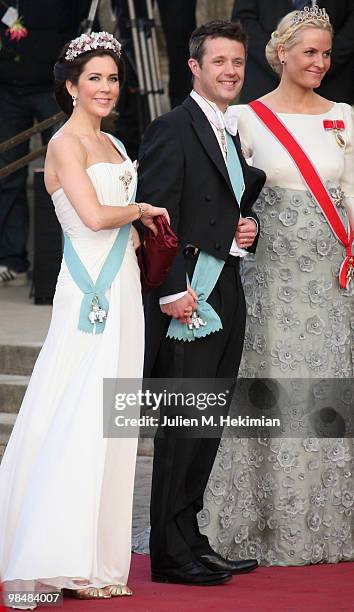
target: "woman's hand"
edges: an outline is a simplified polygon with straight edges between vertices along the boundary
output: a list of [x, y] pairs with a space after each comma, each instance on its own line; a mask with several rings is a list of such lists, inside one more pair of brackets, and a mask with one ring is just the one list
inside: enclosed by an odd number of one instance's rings
[[164, 216], [169, 224], [170, 222], [170, 218], [168, 212], [166, 208], [157, 207], [147, 203], [141, 203], [142, 207], [144, 208], [144, 212], [140, 219], [140, 221], [154, 233], [154, 235], [157, 235], [158, 231], [156, 226], [153, 220], [155, 216]]

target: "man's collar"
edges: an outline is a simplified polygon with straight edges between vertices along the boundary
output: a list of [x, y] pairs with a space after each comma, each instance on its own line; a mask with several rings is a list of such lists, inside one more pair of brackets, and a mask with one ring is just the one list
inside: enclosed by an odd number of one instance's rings
[[216, 129], [221, 130], [226, 129], [231, 135], [235, 136], [237, 133], [237, 122], [238, 118], [236, 113], [233, 111], [233, 107], [228, 107], [225, 113], [222, 112], [215, 103], [206, 99], [194, 90], [193, 89], [190, 95], [199, 106], [206, 116], [210, 123], [216, 127]]

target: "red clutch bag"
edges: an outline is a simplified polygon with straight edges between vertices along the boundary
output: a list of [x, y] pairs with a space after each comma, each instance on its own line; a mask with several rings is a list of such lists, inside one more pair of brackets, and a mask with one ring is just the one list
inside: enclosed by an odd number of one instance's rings
[[156, 237], [151, 230], [148, 230], [143, 243], [136, 249], [136, 253], [141, 274], [141, 279], [142, 291], [147, 292], [153, 290], [163, 283], [169, 270], [172, 265], [178, 249], [178, 240], [164, 216], [159, 216], [154, 218], [154, 222], [158, 230]]

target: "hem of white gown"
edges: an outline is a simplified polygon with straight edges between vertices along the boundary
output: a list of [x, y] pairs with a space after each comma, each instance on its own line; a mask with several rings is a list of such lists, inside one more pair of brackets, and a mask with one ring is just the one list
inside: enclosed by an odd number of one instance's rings
[[[82, 578], [76, 578], [62, 576], [49, 578], [17, 580], [4, 580], [3, 585], [4, 595], [15, 592], [36, 594], [49, 593], [60, 593], [65, 590], [74, 591], [90, 588], [103, 588], [111, 585], [124, 587], [127, 586], [127, 581], [116, 579], [108, 579], [103, 581], [98, 579], [90, 580]], [[11, 609], [28, 610], [32, 610], [37, 608], [38, 604], [10, 604], [7, 600], [7, 607]]]
[[103, 580], [97, 578], [91, 579], [76, 577], [57, 576], [59, 577], [16, 579], [11, 580], [5, 578], [3, 584], [4, 592], [24, 591], [26, 592], [41, 593], [65, 590], [74, 590], [90, 588], [103, 588], [110, 585], [125, 586], [127, 585], [127, 580], [111, 577]]
[[[100, 582], [100, 585], [96, 582], [90, 582], [85, 579], [81, 579], [62, 577], [57, 577], [57, 578], [37, 580], [6, 581], [3, 583], [4, 593], [23, 592], [36, 594], [51, 593], [61, 593], [66, 590], [73, 591], [84, 590], [88, 588], [102, 588], [110, 586], [116, 586], [127, 587], [127, 582], [115, 580], [111, 582], [109, 581]], [[39, 604], [11, 604], [7, 601], [7, 608], [11, 609], [26, 610], [33, 610], [37, 608]], [[66, 586], [67, 582], [66, 582], [65, 586], [58, 587], [57, 585], [59, 581], [71, 581], [69, 582], [75, 586]], [[16, 583], [16, 588], [9, 585]], [[17, 584], [21, 581], [21, 585]]]

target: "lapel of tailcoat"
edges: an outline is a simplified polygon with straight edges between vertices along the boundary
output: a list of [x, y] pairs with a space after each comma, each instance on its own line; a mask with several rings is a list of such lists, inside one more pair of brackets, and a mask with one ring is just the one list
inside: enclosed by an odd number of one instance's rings
[[[198, 138], [209, 157], [225, 180], [233, 196], [235, 197], [224, 158], [217, 139], [209, 121], [197, 103], [190, 96], [183, 102], [182, 106], [188, 110], [192, 118], [192, 125]], [[237, 141], [233, 138], [239, 156], [240, 156], [240, 152]], [[242, 161], [241, 164], [243, 168]]]

